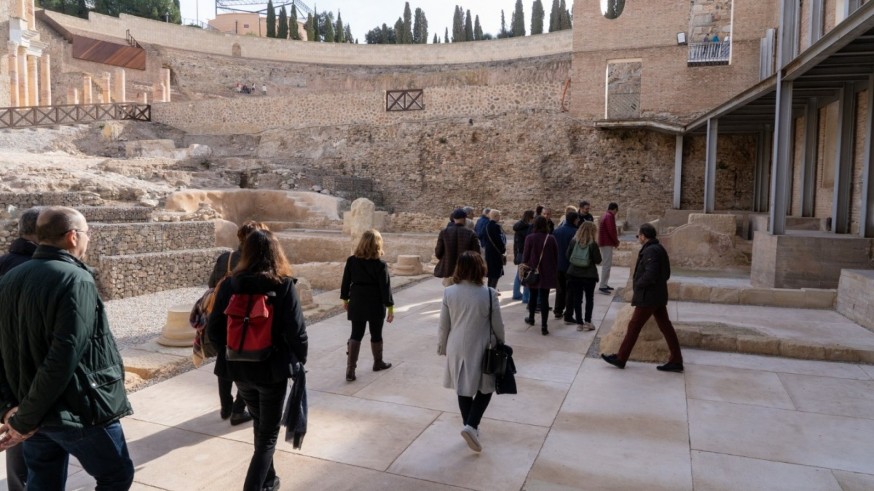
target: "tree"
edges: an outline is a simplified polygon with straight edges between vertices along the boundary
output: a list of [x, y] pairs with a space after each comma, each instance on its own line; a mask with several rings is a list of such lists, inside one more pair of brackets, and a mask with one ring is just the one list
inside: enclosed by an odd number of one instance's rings
[[331, 43], [335, 43], [335, 37], [334, 26], [333, 13], [329, 12], [323, 16], [322, 27], [321, 31], [324, 37], [324, 42]]
[[313, 35], [311, 40], [315, 42], [321, 42], [321, 31], [320, 20], [321, 16], [318, 12], [314, 4], [313, 13], [313, 20], [312, 25]]
[[465, 17], [464, 34], [464, 41], [474, 41], [474, 34], [471, 16], [470, 10], [467, 10]]
[[305, 29], [307, 33], [307, 41], [315, 41], [315, 35], [314, 26], [315, 22], [312, 14], [308, 14], [307, 19], [305, 23]]
[[526, 32], [524, 19], [524, 15], [522, 3], [522, 0], [516, 0], [515, 9], [512, 18], [512, 37], [520, 37], [525, 36]]
[[346, 43], [346, 35], [344, 25], [341, 16], [341, 12], [338, 10], [337, 20], [334, 27], [334, 41], [338, 43]]
[[539, 34], [543, 34], [543, 28], [545, 12], [541, 0], [534, 0], [532, 5], [531, 30], [531, 35]]
[[402, 38], [401, 44], [413, 44], [414, 40], [412, 30], [412, 13], [409, 4], [409, 2], [405, 2], [404, 13], [403, 11], [402, 30], [401, 34], [398, 38]]
[[464, 15], [463, 11], [460, 6], [456, 5], [454, 14], [453, 19], [453, 29], [452, 42], [462, 42], [464, 37]]
[[[350, 24], [346, 24], [344, 31], [345, 39], [347, 43], [353, 43], [353, 37]], [[357, 38], [354, 43], [357, 44]]]
[[286, 12], [285, 5], [283, 5], [280, 10], [279, 17], [279, 23], [277, 31], [277, 37], [283, 39], [287, 39], [289, 30], [288, 25], [287, 13]]
[[445, 30], [443, 42], [448, 44], [450, 42], [449, 37], [448, 31], [448, 27], [446, 27]]
[[475, 18], [473, 35], [473, 39], [478, 41], [483, 39], [483, 33], [480, 21], [478, 14]]
[[561, 30], [567, 30], [572, 28], [572, 24], [571, 15], [570, 11], [566, 7], [565, 0], [561, 0], [559, 10], [560, 18], [559, 25]]
[[415, 9], [413, 32], [413, 43], [418, 44], [427, 44], [428, 40], [428, 23], [424, 11], [420, 8]]
[[404, 25], [402, 17], [399, 17], [396, 22], [394, 26], [395, 38], [395, 44], [405, 44], [404, 39], [405, 41], [403, 30], [404, 32]]
[[293, 2], [292, 6], [291, 11], [288, 22], [288, 28], [290, 32], [290, 38], [293, 40], [300, 40], [300, 34], [298, 30], [298, 22], [296, 6]]
[[[106, 15], [117, 16], [123, 13], [155, 20], [172, 22], [177, 24], [181, 23], [181, 16], [179, 6], [177, 0], [87, 0], [85, 1], [73, 0], [77, 7], [77, 12], [93, 4], [91, 10]], [[62, 2], [66, 0], [59, 0]]]
[[432, 44], [440, 44], [440, 40], [437, 34], [435, 32], [434, 34]]
[[510, 37], [510, 33], [508, 31], [506, 26], [505, 15], [503, 10], [501, 10], [501, 25], [500, 30], [497, 36], [499, 39], [504, 38]]
[[560, 24], [560, 19], [559, 0], [553, 0], [550, 15], [549, 32], [553, 32], [557, 31], [561, 29]]
[[268, 0], [267, 6], [266, 21], [266, 37], [271, 38], [277, 37], [276, 22], [276, 14], [274, 6], [272, 0]]

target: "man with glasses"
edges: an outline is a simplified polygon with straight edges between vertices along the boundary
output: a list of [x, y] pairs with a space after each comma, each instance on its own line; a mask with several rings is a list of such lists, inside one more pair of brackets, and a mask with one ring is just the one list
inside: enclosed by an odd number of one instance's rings
[[123, 366], [92, 274], [83, 262], [90, 239], [90, 230], [84, 216], [72, 208], [49, 207], [42, 210], [38, 217], [36, 230], [39, 244], [30, 261], [15, 268], [0, 279], [0, 375], [0, 428], [0, 451], [21, 444], [28, 470], [27, 488], [37, 490], [64, 489], [70, 455], [76, 456], [85, 471], [96, 479], [97, 489], [128, 490], [133, 480], [134, 469], [119, 420], [132, 412], [124, 387]]

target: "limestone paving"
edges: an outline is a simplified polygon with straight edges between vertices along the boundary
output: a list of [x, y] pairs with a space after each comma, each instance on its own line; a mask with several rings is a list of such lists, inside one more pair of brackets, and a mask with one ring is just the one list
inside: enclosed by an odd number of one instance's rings
[[[444, 359], [436, 355], [436, 337], [442, 290], [439, 279], [431, 279], [396, 293], [396, 320], [385, 329], [385, 358], [395, 364], [389, 371], [369, 372], [370, 353], [363, 349], [357, 382], [343, 381], [348, 322], [342, 314], [309, 325], [311, 349], [308, 367], [309, 429], [301, 451], [282, 441], [278, 444], [275, 461], [284, 489], [453, 489], [500, 490], [619, 489], [710, 490], [757, 489], [864, 490], [874, 485], [874, 399], [870, 395], [874, 380], [871, 366], [692, 350], [685, 350], [686, 374], [659, 373], [652, 364], [632, 362], [622, 371], [595, 359], [598, 336], [604, 336], [624, 303], [610, 296], [595, 295], [594, 332], [579, 332], [550, 315], [550, 336], [524, 325], [525, 306], [510, 298], [511, 277], [505, 275], [499, 286], [508, 343], [514, 347], [519, 395], [495, 395], [481, 425], [482, 454], [472, 453], [459, 435], [461, 424], [454, 392], [441, 387]], [[130, 394], [135, 413], [122, 421], [137, 471], [133, 489], [168, 490], [239, 489], [252, 451], [251, 426], [232, 427], [220, 419], [211, 364]], [[95, 483], [72, 461], [68, 490], [91, 489]], [[687, 305], [671, 303], [671, 317], [692, 315]], [[714, 305], [710, 316], [726, 316], [725, 306]], [[769, 322], [775, 314], [765, 309], [757, 322]], [[628, 274], [626, 268], [613, 268], [618, 281]], [[5, 482], [5, 467], [0, 461], [0, 488]], [[811, 311], [798, 311], [798, 317], [810, 316]]]

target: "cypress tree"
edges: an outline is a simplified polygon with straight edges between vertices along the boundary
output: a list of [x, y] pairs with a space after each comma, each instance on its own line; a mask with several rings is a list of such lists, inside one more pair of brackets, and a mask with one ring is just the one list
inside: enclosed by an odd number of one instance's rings
[[313, 27], [315, 22], [312, 14], [308, 14], [307, 19], [305, 23], [305, 28], [307, 35], [307, 41], [315, 41], [315, 32]]
[[[346, 24], [344, 32], [346, 42], [351, 44], [353, 41], [353, 37], [350, 24]], [[355, 44], [357, 44], [357, 40], [356, 39]]]
[[436, 33], [434, 33], [434, 35], [433, 39], [432, 44], [440, 44], [440, 40]]
[[452, 42], [462, 42], [464, 35], [464, 15], [462, 10], [460, 6], [456, 5], [454, 14], [453, 19], [453, 29]]
[[450, 42], [449, 37], [448, 31], [448, 27], [445, 28], [445, 29], [443, 42], [448, 44]]
[[565, 0], [560, 0], [560, 8], [559, 6], [560, 20], [559, 24], [561, 30], [571, 29], [572, 27], [571, 13], [566, 7]]
[[313, 36], [311, 40], [315, 42], [321, 42], [321, 31], [320, 20], [321, 16], [318, 13], [317, 9], [314, 4], [313, 13], [313, 20], [312, 24]]
[[273, 38], [277, 37], [276, 28], [276, 14], [275, 9], [273, 5], [272, 0], [268, 0], [267, 6], [266, 21], [266, 36], [269, 38]]
[[338, 14], [336, 23], [334, 27], [335, 37], [334, 41], [338, 43], [346, 43], [346, 35], [343, 22], [342, 23], [341, 13], [338, 9]]
[[478, 18], [478, 14], [475, 18], [473, 36], [474, 40], [479, 41], [479, 40], [483, 40], [483, 33], [479, 17]]
[[279, 17], [279, 23], [277, 33], [277, 37], [283, 39], [287, 39], [288, 35], [288, 21], [286, 12], [285, 5], [283, 5], [280, 10]]
[[291, 11], [288, 22], [288, 28], [290, 32], [290, 38], [293, 40], [300, 40], [300, 34], [298, 30], [298, 22], [296, 6], [293, 2], [292, 6]]
[[532, 35], [538, 34], [542, 34], [543, 30], [544, 18], [545, 14], [543, 6], [541, 0], [534, 0], [532, 6], [531, 31], [530, 31]]
[[403, 15], [403, 39], [402, 44], [413, 44], [412, 23], [412, 13], [409, 4], [409, 2], [405, 2], [405, 5]]
[[420, 8], [415, 9], [413, 33], [413, 43], [418, 44], [427, 44], [428, 40], [428, 23], [424, 11]]
[[510, 36], [506, 26], [505, 15], [505, 14], [502, 8], [501, 13], [501, 25], [500, 30], [497, 36], [499, 39], [502, 38], [506, 38]]
[[323, 17], [323, 21], [322, 32], [324, 36], [324, 42], [329, 43], [334, 43], [335, 41], [333, 14], [329, 12], [326, 12]]
[[560, 19], [559, 0], [553, 0], [550, 15], [549, 32], [554, 32], [560, 30]]
[[404, 44], [404, 35], [403, 33], [404, 29], [404, 25], [403, 20], [400, 16], [396, 22], [394, 26], [394, 34], [395, 38], [394, 43], [397, 44]]
[[526, 33], [522, 0], [516, 0], [515, 10], [513, 14], [512, 33], [513, 37], [520, 37], [525, 36]]
[[464, 35], [464, 41], [474, 41], [474, 34], [471, 15], [470, 10], [467, 10], [465, 18]]

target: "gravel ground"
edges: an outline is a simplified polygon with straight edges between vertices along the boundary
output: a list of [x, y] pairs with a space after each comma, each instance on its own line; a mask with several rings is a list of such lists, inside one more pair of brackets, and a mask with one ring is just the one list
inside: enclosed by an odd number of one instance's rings
[[187, 304], [192, 305], [206, 290], [206, 285], [199, 287], [175, 289], [152, 294], [109, 301], [105, 302], [111, 329], [116, 339], [119, 349], [136, 346], [160, 335], [162, 329], [166, 322], [168, 309], [172, 306], [178, 304]]

